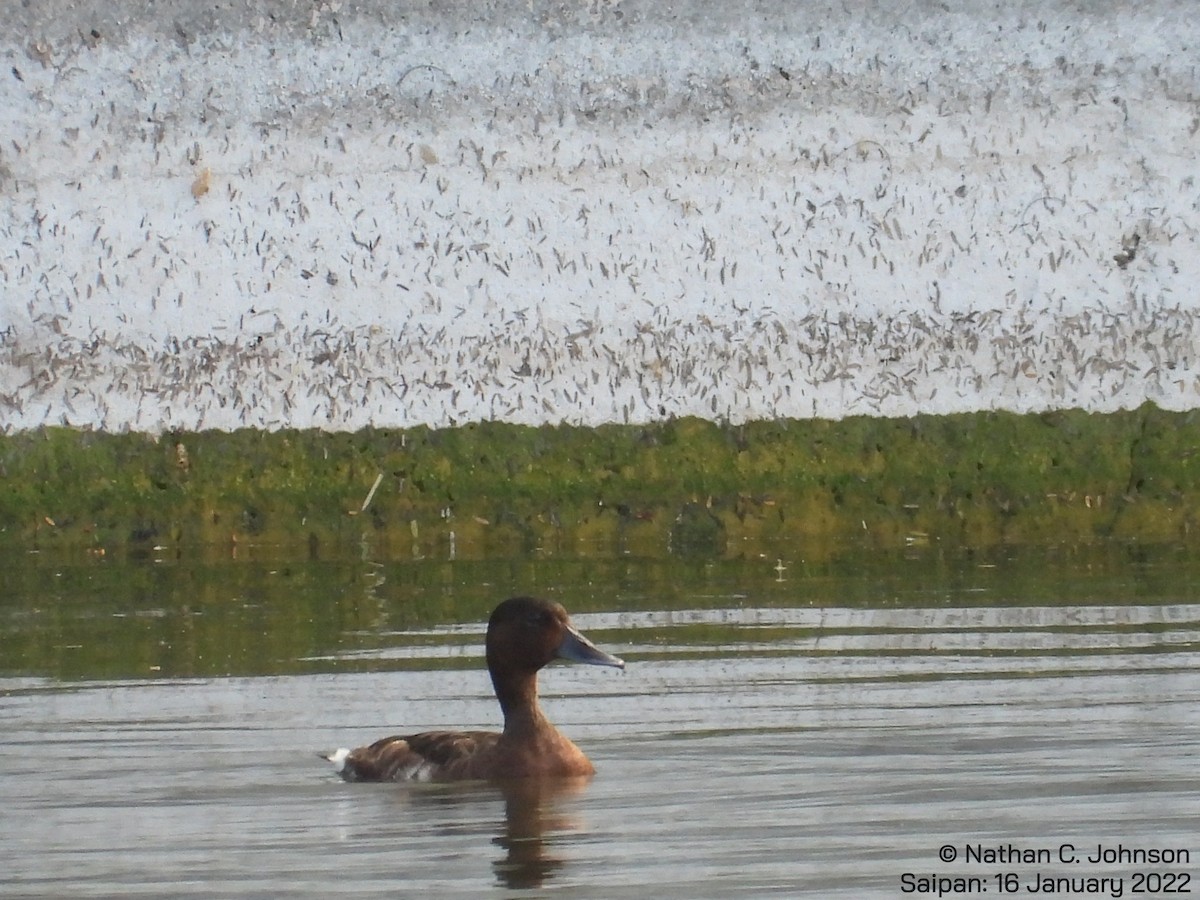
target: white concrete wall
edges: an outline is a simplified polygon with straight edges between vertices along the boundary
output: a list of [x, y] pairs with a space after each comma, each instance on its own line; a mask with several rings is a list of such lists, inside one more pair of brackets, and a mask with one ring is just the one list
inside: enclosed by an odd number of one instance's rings
[[0, 422], [5, 432], [56, 423], [112, 429], [446, 425], [482, 419], [599, 424], [691, 414], [732, 420], [979, 410], [1199, 405], [1200, 17], [1190, 0], [1115, 2], [897, 3], [683, 2], [336, 3], [34, 2], [3, 1], [0, 46]]

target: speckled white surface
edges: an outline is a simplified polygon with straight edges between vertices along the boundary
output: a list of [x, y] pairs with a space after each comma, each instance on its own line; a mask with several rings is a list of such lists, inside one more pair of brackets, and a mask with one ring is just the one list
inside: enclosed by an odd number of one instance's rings
[[174, 0], [147, 14], [140, 4], [37, 4], [0, 37], [0, 318], [0, 421], [5, 432], [58, 423], [115, 430], [446, 425], [483, 419], [596, 424], [691, 414], [726, 419], [1079, 407], [1104, 411], [1152, 400], [1170, 409], [1199, 406], [1200, 216], [1200, 21], [1186, 2], [961, 4], [949, 15], [931, 2], [879, 4], [870, 15], [819, 4], [722, 3], [446, 4], [438, 14], [401, 3], [240, 4], [218, 11]]

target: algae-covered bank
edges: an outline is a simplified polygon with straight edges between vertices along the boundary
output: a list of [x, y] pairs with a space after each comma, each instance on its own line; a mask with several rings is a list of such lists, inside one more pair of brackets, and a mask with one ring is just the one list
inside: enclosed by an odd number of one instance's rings
[[137, 546], [298, 542], [314, 551], [367, 535], [398, 550], [463, 554], [515, 546], [737, 552], [756, 541], [987, 542], [1189, 533], [1194, 409], [1200, 406], [1200, 248], [1195, 51], [1200, 23], [1187, 0], [1040, 0], [835, 4], [710, 0], [568, 4], [544, 0], [324, 3], [48, 2], [7, 4], [0, 122], [0, 545]]
[[852, 539], [889, 547], [909, 542], [944, 542], [977, 546], [1006, 542], [1085, 540], [1108, 537], [1171, 541], [1192, 535], [1200, 494], [1200, 412], [1167, 412], [1147, 404], [1138, 410], [1104, 414], [1066, 411], [1027, 415], [996, 412], [898, 419], [786, 420], [729, 425], [684, 418], [646, 426], [538, 427], [486, 423], [451, 429], [176, 433], [155, 437], [51, 428], [0, 437], [0, 543], [13, 547], [75, 547], [108, 554], [142, 546], [292, 544], [318, 555], [331, 546], [363, 540], [401, 552], [469, 554], [539, 547], [559, 552], [760, 552], [777, 540], [814, 553]]

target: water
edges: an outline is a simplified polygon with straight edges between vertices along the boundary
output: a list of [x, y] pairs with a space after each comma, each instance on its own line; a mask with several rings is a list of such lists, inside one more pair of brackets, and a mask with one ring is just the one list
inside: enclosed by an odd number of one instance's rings
[[[922, 889], [915, 877], [980, 878], [984, 886], [947, 884], [942, 896], [1032, 894], [1036, 876], [1118, 878], [1131, 896], [1137, 872], [1178, 873], [1200, 891], [1197, 758], [1200, 754], [1200, 563], [1187, 548], [1106, 546], [1088, 549], [1010, 550], [984, 556], [917, 548], [894, 554], [848, 552], [816, 563], [767, 555], [735, 560], [619, 559], [420, 560], [224, 558], [64, 560], [38, 556], [6, 561], [0, 619], [0, 893], [6, 896], [185, 896], [222, 897], [543, 894], [596, 897], [897, 896]], [[494, 601], [522, 588], [562, 599], [585, 634], [628, 660], [627, 672], [556, 665], [541, 677], [547, 712], [592, 757], [599, 773], [591, 783], [513, 792], [486, 785], [347, 785], [314, 753], [410, 729], [495, 726], [497, 714], [481, 659], [482, 621]], [[1098, 846], [1186, 851], [1189, 859], [1169, 863], [1087, 862]], [[1095, 882], [1068, 896], [1113, 896], [1114, 883]], [[1016, 852], [1051, 855], [1049, 863], [1025, 862]]]

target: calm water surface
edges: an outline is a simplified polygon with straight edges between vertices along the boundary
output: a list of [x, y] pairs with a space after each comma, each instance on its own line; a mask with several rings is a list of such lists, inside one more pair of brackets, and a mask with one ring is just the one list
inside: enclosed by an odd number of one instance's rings
[[[776, 552], [734, 561], [613, 559], [423, 560], [241, 558], [54, 559], [40, 554], [0, 562], [0, 894], [7, 896], [183, 896], [226, 897], [538, 894], [596, 897], [901, 896], [929, 877], [982, 878], [984, 888], [948, 885], [942, 896], [1029, 895], [1036, 876], [1120, 879], [1131, 897], [1137, 872], [1182, 873], [1200, 891], [1200, 557], [1187, 548], [1114, 546], [948, 555], [930, 547], [892, 554], [850, 552], [815, 565]], [[496, 725], [498, 714], [482, 662], [483, 621], [497, 599], [527, 590], [560, 599], [585, 633], [629, 662], [626, 672], [556, 665], [541, 677], [547, 712], [593, 758], [599, 773], [590, 784], [508, 790], [486, 785], [346, 785], [314, 753], [400, 731]], [[1098, 846], [1186, 852], [1172, 864], [1086, 861]], [[967, 860], [975, 847], [1047, 851], [1051, 863]], [[1113, 896], [1100, 883], [1055, 896]], [[1080, 862], [1062, 861], [1062, 845], [1073, 844]]]

